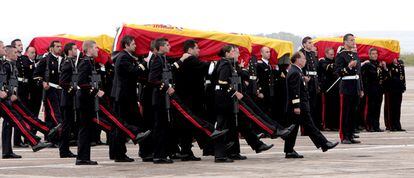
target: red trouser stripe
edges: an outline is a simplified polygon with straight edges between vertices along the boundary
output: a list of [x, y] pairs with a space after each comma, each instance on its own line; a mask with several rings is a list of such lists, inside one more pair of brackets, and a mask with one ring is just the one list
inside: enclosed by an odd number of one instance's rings
[[43, 130], [45, 132], [49, 132], [49, 128], [46, 126], [45, 126], [38, 122], [34, 119], [25, 113], [17, 104], [12, 104], [13, 108], [27, 120], [38, 127], [39, 128]]
[[93, 118], [93, 120], [91, 120], [105, 129], [105, 130], [110, 131], [112, 130], [111, 126], [103, 122], [99, 122], [97, 118]]
[[55, 116], [55, 113], [53, 108], [49, 99], [47, 99], [47, 103], [49, 107], [50, 111], [50, 114], [56, 125], [58, 124], [58, 122]]
[[106, 108], [101, 105], [99, 105], [100, 110], [113, 122], [132, 139], [135, 139], [136, 136], [128, 129], [121, 123], [120, 123], [118, 119], [113, 116], [107, 109], [106, 111]]
[[254, 122], [260, 127], [271, 135], [273, 135], [274, 131], [268, 127], [257, 118], [251, 113], [242, 105], [239, 105], [241, 111], [249, 118]]
[[342, 129], [343, 125], [342, 121], [343, 119], [343, 94], [340, 94], [340, 125], [339, 132], [340, 140], [342, 141], [344, 138], [343, 131], [343, 127]]
[[194, 125], [198, 128], [202, 130], [204, 132], [209, 136], [211, 135], [211, 132], [207, 129], [203, 127], [183, 109], [174, 99], [170, 99], [172, 105], [173, 104], [178, 111], [188, 120]]
[[2, 103], [0, 103], [2, 108], [3, 108], [3, 109], [15, 123], [17, 127], [18, 127], [22, 134], [24, 134], [29, 141], [31, 142], [32, 146], [37, 145], [38, 142], [28, 133], [28, 131], [13, 114], [9, 109], [9, 108]]
[[322, 126], [324, 130], [326, 127], [326, 119], [325, 121], [326, 117], [325, 119], [326, 115], [325, 117], [326, 113], [326, 108], [325, 97], [325, 93], [322, 93], [321, 98], [322, 96]]

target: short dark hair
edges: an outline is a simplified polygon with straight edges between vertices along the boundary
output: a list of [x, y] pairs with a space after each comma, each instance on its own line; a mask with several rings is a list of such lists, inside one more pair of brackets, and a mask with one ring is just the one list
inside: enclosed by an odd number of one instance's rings
[[50, 43], [49, 48], [51, 48], [55, 47], [55, 43], [62, 43], [58, 40], [54, 40]]
[[127, 35], [123, 37], [121, 41], [121, 48], [124, 49], [126, 48], [126, 46], [131, 44], [132, 42], [133, 40], [134, 42], [134, 37], [129, 35]]
[[64, 53], [67, 57], [69, 51], [72, 50], [73, 46], [77, 45], [76, 44], [72, 42], [67, 43], [64, 47]]
[[21, 40], [19, 39], [15, 39], [11, 41], [11, 45], [15, 47], [16, 46], [16, 42], [21, 42]]
[[184, 48], [183, 46], [184, 53], [188, 52], [189, 49], [191, 49], [189, 48], [194, 49], [197, 43], [197, 41], [192, 39], [188, 40], [187, 39], [184, 43]]
[[228, 44], [227, 44], [223, 46], [220, 50], [218, 54], [218, 56], [223, 57], [225, 57], [225, 54], [231, 51], [234, 47], [234, 45]]
[[292, 55], [292, 56], [290, 60], [291, 60], [291, 63], [295, 63], [297, 59], [301, 57], [301, 53], [303, 52], [298, 51], [296, 52]]
[[343, 43], [344, 41], [345, 43], [346, 39], [347, 41], [350, 36], [355, 36], [353, 34], [349, 33], [347, 35], [346, 33], [343, 37]]
[[16, 48], [16, 47], [11, 45], [7, 45], [4, 47], [9, 49], [12, 48]]
[[303, 38], [302, 41], [302, 45], [306, 43], [307, 41], [312, 40], [312, 38], [308, 36], [307, 36]]
[[374, 47], [373, 47], [369, 49], [369, 54], [371, 54], [371, 52], [376, 51], [378, 52], [378, 49]]
[[335, 50], [331, 47], [327, 47], [326, 49], [325, 47], [325, 54], [329, 52], [331, 50]]
[[167, 41], [168, 43], [168, 39], [164, 38], [159, 38], [155, 40], [155, 49], [159, 50], [162, 45], [163, 47], [166, 43]]

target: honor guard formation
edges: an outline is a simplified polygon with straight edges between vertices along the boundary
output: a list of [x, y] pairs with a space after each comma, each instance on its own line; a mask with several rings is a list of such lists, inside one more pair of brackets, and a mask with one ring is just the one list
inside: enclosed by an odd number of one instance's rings
[[[387, 63], [377, 58], [382, 51], [372, 46], [368, 51], [369, 60], [361, 60], [358, 56], [354, 34], [345, 34], [340, 48], [325, 48], [323, 58], [319, 58], [311, 37], [303, 37], [301, 49], [275, 64], [270, 63], [271, 49], [263, 46], [260, 50], [261, 58], [253, 55], [248, 62], [240, 60], [241, 50], [237, 45], [225, 44], [215, 53], [221, 58], [213, 61], [200, 60], [200, 54], [206, 49], [200, 48], [197, 39], [182, 40], [182, 57], [169, 57], [171, 46], [168, 38], [162, 37], [151, 39], [149, 56], [136, 55], [138, 40], [131, 35], [124, 35], [120, 40], [120, 50], [113, 52], [104, 62], [95, 60], [99, 52], [97, 41], [85, 40], [80, 45], [73, 42], [51, 41], [46, 53], [40, 54], [34, 46], [28, 46], [24, 51], [21, 39], [14, 39], [9, 45], [0, 40], [0, 116], [3, 120], [2, 129], [2, 159], [16, 159], [22, 157], [13, 152], [12, 147], [29, 148], [36, 152], [48, 147], [58, 148], [60, 158], [75, 158], [75, 165], [98, 165], [91, 157], [91, 146], [104, 144], [101, 140], [102, 131], [106, 133], [106, 143], [109, 147], [109, 159], [118, 162], [134, 162], [127, 154], [126, 144], [130, 142], [139, 145], [139, 156], [143, 162], [162, 164], [174, 163], [177, 159], [183, 161], [201, 161], [200, 155], [193, 154], [193, 144], [197, 143], [202, 152], [202, 156], [214, 156], [214, 163], [228, 163], [248, 158], [240, 153], [240, 139], [244, 139], [257, 154], [270, 149], [275, 145], [263, 143], [260, 138], [283, 139], [285, 158], [305, 158], [294, 149], [298, 133], [309, 137], [317, 149], [325, 152], [340, 144], [359, 144], [359, 132], [363, 130], [370, 132], [383, 132], [380, 123], [381, 105], [384, 97], [384, 117], [385, 129], [391, 131], [404, 131], [400, 122], [402, 95], [406, 91], [404, 62], [396, 58]], [[338, 131], [338, 142], [328, 140], [320, 131]], [[77, 146], [77, 153], [70, 152], [69, 146]]]

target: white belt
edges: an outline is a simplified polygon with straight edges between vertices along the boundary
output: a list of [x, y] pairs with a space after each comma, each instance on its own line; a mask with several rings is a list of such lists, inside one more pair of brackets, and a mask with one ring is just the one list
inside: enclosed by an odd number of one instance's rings
[[354, 75], [352, 76], [346, 76], [342, 77], [342, 80], [355, 80], [359, 79], [359, 75]]
[[28, 79], [27, 78], [23, 78], [19, 77], [17, 78], [19, 82], [27, 83], [28, 81]]
[[206, 84], [211, 84], [211, 81], [210, 80], [206, 80], [205, 83]]
[[50, 87], [52, 87], [56, 89], [62, 89], [59, 85], [52, 83], [48, 82], [50, 83], [48, 83]]
[[218, 85], [216, 85], [215, 88], [215, 90], [220, 90], [222, 88]]
[[256, 80], [257, 78], [257, 76], [250, 76], [249, 79], [252, 80]]
[[315, 71], [306, 71], [306, 74], [312, 76], [316, 76], [317, 74], [317, 72]]

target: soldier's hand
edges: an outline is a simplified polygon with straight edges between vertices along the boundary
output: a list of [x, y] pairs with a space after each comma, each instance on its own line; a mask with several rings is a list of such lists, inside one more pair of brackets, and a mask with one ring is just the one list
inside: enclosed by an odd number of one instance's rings
[[365, 92], [361, 91], [359, 96], [360, 96], [361, 99], [364, 95], [364, 93]]
[[99, 90], [96, 95], [101, 98], [105, 93], [103, 92], [105, 91], [100, 90]]
[[239, 65], [242, 69], [243, 68], [245, 67], [245, 63], [247, 63], [243, 60], [242, 59]]
[[362, 61], [361, 66], [362, 66], [368, 63], [371, 63], [369, 62], [371, 61], [367, 60], [363, 62]]
[[43, 88], [46, 90], [48, 90], [50, 87], [48, 83], [49, 82], [43, 82], [42, 85], [43, 83]]
[[294, 108], [294, 113], [298, 115], [300, 115], [301, 111], [300, 108]]
[[381, 64], [382, 68], [387, 71], [388, 69], [385, 61], [382, 61]]
[[0, 97], [1, 99], [5, 99], [7, 97], [7, 93], [3, 91], [0, 91]]
[[243, 94], [237, 91], [236, 91], [235, 95], [238, 100], [241, 100], [243, 98]]
[[349, 68], [352, 68], [356, 66], [357, 62], [356, 60], [352, 60], [348, 65]]
[[188, 53], [184, 53], [180, 59], [182, 61], [186, 60], [187, 58], [191, 56], [192, 55]]
[[304, 78], [305, 82], [309, 82], [310, 81], [310, 77], [308, 76], [304, 76]]
[[264, 97], [263, 93], [258, 93], [257, 96], [258, 98], [263, 99]]
[[167, 91], [167, 94], [171, 96], [172, 95], [173, 95], [175, 91], [173, 87], [169, 87]]
[[16, 101], [17, 100], [17, 96], [16, 95], [12, 95], [10, 98], [12, 102]]

